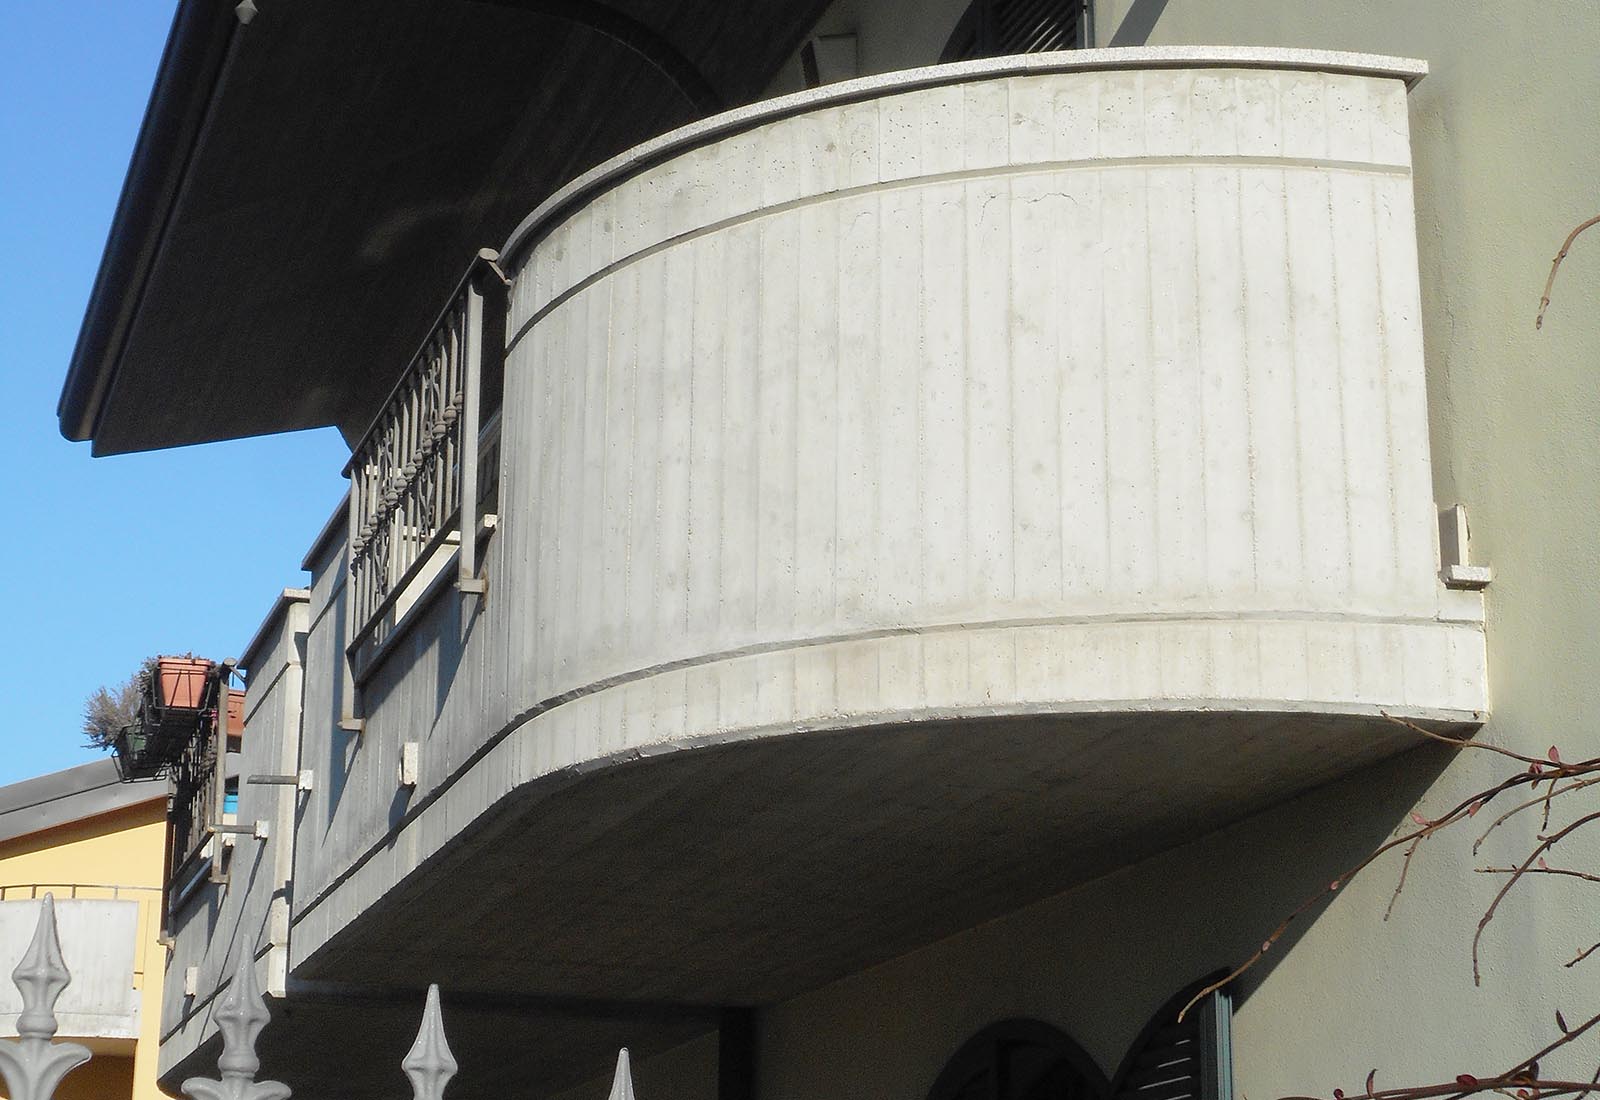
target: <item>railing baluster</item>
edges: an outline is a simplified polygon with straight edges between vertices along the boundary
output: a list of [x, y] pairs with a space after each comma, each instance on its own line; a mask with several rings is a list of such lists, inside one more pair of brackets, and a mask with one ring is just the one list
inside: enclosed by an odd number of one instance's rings
[[56, 1002], [72, 980], [60, 949], [52, 893], [45, 893], [32, 941], [11, 975], [24, 1004], [16, 1024], [18, 1036], [15, 1040], [0, 1040], [0, 1071], [12, 1100], [49, 1100], [65, 1074], [90, 1060], [91, 1052], [81, 1044], [52, 1041], [58, 1026], [54, 1011]]
[[485, 332], [501, 333], [500, 325], [485, 327], [486, 287], [496, 287], [495, 308], [503, 310], [504, 277], [494, 265], [496, 254], [485, 249], [474, 262], [367, 433], [357, 445], [345, 473], [351, 478], [348, 605], [352, 626], [346, 649], [352, 662], [370, 644], [381, 643], [403, 595], [455, 531], [460, 533], [457, 582], [460, 591], [482, 593], [486, 588], [478, 573], [476, 536], [480, 492], [478, 434], [481, 430], [482, 376], [486, 362], [498, 370], [503, 349], [485, 347]]

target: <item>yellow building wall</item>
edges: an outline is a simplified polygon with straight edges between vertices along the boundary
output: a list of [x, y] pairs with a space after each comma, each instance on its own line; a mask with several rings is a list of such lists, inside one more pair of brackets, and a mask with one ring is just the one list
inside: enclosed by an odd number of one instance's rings
[[[124, 1053], [97, 1052], [90, 1063], [71, 1072], [55, 1093], [57, 1100], [162, 1100], [169, 1096], [156, 1086], [160, 1014], [166, 950], [158, 943], [165, 829], [165, 792], [151, 801], [0, 843], [0, 887], [7, 898], [26, 897], [29, 886], [52, 886], [58, 900], [75, 894], [80, 897], [113, 897], [110, 887], [120, 888], [116, 896], [140, 901], [139, 937], [134, 966], [134, 983], [139, 992], [140, 1030], [131, 1058]], [[70, 945], [62, 944], [70, 968]], [[8, 1095], [0, 1084], [0, 1096]]]

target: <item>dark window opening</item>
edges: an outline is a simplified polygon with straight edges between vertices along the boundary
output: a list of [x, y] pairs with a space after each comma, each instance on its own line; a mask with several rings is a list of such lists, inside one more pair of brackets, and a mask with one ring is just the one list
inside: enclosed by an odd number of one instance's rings
[[948, 1062], [929, 1094], [929, 1100], [1107, 1100], [1109, 1084], [1096, 1063], [1064, 1033], [1037, 1020], [1015, 1019], [993, 1024], [969, 1040]]
[[1180, 1022], [1177, 1015], [1214, 977], [1190, 985], [1160, 1008], [1135, 1040], [1114, 1077], [1109, 1082], [1096, 1063], [1062, 1031], [1035, 1019], [1010, 1019], [991, 1025], [966, 1042], [944, 1067], [930, 1092], [927, 1100], [1232, 1100], [1231, 1001], [1226, 991], [1213, 992], [1191, 1007]]

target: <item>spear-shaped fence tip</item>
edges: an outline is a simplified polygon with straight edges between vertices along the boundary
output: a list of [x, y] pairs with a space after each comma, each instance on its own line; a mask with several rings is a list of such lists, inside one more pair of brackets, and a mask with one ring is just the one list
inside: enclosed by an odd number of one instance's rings
[[72, 980], [60, 947], [52, 893], [43, 897], [32, 940], [11, 975], [22, 999], [22, 1010], [17, 1021], [18, 1039], [0, 1041], [0, 1073], [13, 1100], [48, 1100], [66, 1073], [91, 1059], [90, 1051], [80, 1044], [51, 1042], [58, 1026], [54, 1011], [55, 1004]]
[[47, 893], [43, 899], [32, 940], [12, 973], [12, 979], [22, 996], [23, 1010], [17, 1021], [17, 1032], [20, 1037], [50, 1040], [57, 1030], [54, 1008], [59, 998], [71, 981], [71, 974], [65, 964], [59, 942], [53, 894]]
[[631, 1073], [629, 1050], [625, 1046], [619, 1052], [613, 1084], [608, 1100], [635, 1100], [634, 1088]]
[[195, 1100], [287, 1100], [291, 1094], [289, 1087], [276, 1081], [255, 1082], [254, 1078], [261, 1065], [255, 1049], [261, 1032], [271, 1019], [256, 977], [254, 956], [247, 948], [240, 951], [233, 980], [221, 998], [214, 1016], [223, 1038], [223, 1052], [217, 1061], [221, 1079], [190, 1078], [182, 1083], [181, 1092]]
[[423, 1016], [416, 1038], [401, 1065], [413, 1087], [413, 1100], [442, 1100], [444, 1088], [458, 1070], [458, 1065], [450, 1050], [443, 1027], [438, 984], [431, 984], [428, 989]]

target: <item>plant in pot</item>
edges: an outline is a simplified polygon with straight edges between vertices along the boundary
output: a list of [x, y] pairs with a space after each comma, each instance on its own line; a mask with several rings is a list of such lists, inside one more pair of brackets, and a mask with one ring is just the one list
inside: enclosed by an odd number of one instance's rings
[[109, 751], [114, 748], [119, 737], [126, 728], [140, 723], [144, 695], [157, 666], [157, 659], [152, 657], [145, 660], [134, 674], [120, 684], [100, 687], [86, 699], [81, 730], [87, 738], [87, 746]]
[[90, 745], [114, 752], [123, 779], [149, 778], [161, 774], [187, 742], [214, 664], [191, 654], [148, 657], [125, 683], [99, 689], [86, 700], [83, 728]]

